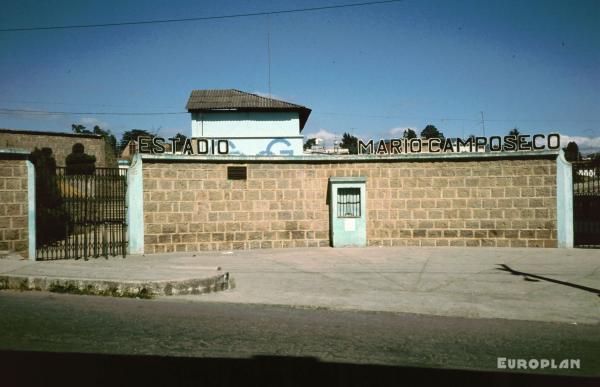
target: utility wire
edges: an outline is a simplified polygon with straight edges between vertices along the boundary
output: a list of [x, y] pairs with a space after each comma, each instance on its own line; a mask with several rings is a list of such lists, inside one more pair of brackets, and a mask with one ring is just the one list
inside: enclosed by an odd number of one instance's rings
[[[0, 97], [0, 103], [19, 104], [27, 104], [50, 105], [80, 106], [91, 106], [95, 108], [100, 107], [104, 108], [108, 107], [113, 108], [128, 108], [126, 109], [134, 108], [138, 108], [141, 106], [129, 105], [103, 104], [83, 103], [56, 102], [47, 101], [31, 100], [17, 100], [5, 99]], [[154, 109], [178, 109], [174, 106], [151, 106], [145, 105], [146, 107], [150, 107]], [[0, 109], [5, 109], [3, 108], [0, 107]]]
[[199, 21], [226, 19], [272, 15], [306, 12], [310, 12], [334, 9], [368, 6], [400, 2], [405, 0], [383, 0], [357, 3], [352, 3], [314, 7], [293, 9], [274, 11], [269, 11], [235, 14], [187, 18], [173, 19], [163, 19], [107, 23], [89, 24], [75, 25], [51, 26], [7, 28], [0, 29], [0, 32], [40, 31], [45, 30], [57, 30], [72, 29], [93, 28], [138, 25]]
[[[164, 112], [81, 112], [38, 110], [4, 108], [0, 107], [0, 114], [28, 114], [51, 115], [104, 115], [127, 116], [160, 115], [175, 115], [190, 114], [186, 111]], [[339, 115], [344, 116], [356, 116], [366, 118], [397, 119], [424, 119], [434, 121], [469, 121], [481, 123], [481, 119], [453, 118], [420, 117], [397, 115], [373, 115], [350, 113], [339, 113], [316, 111], [312, 111], [313, 114]], [[487, 122], [491, 121], [496, 122], [600, 122], [600, 119], [565, 119], [561, 120], [551, 119], [486, 119]]]
[[[343, 116], [353, 116], [366, 118], [383, 119], [427, 119], [433, 121], [465, 121], [481, 123], [481, 119], [459, 118], [452, 118], [420, 117], [405, 115], [375, 115], [344, 112], [313, 111], [312, 114]], [[506, 119], [492, 119], [486, 118], [485, 122], [564, 122], [600, 122], [600, 119], [522, 119], [518, 118]]]
[[124, 115], [169, 115], [190, 114], [187, 111], [183, 112], [77, 112], [55, 111], [36, 110], [20, 109], [10, 109], [0, 108], [0, 114], [18, 114], [23, 113], [30, 114], [53, 115]]

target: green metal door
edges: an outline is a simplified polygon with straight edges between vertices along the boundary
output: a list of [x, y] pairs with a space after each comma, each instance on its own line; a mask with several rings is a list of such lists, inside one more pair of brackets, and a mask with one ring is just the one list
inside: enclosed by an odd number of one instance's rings
[[362, 247], [366, 246], [366, 177], [331, 177], [329, 180], [329, 192], [331, 235], [332, 247], [345, 247], [349, 246]]

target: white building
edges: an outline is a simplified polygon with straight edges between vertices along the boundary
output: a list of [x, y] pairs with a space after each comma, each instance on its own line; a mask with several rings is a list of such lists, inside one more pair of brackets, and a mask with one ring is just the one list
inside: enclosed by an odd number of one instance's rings
[[227, 140], [229, 144], [229, 154], [238, 155], [303, 155], [303, 136], [300, 134], [305, 125], [311, 110], [306, 107], [233, 89], [224, 90], [193, 90], [191, 94], [186, 107], [192, 118], [192, 137], [206, 139], [212, 144], [211, 140]]

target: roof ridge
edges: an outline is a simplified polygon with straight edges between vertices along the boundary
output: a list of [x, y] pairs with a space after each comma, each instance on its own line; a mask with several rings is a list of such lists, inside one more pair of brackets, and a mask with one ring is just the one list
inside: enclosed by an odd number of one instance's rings
[[249, 92], [233, 88], [228, 88], [224, 89], [192, 89], [192, 94], [197, 91], [200, 92], [205, 92], [203, 91], [211, 92], [228, 91], [232, 91], [244, 95], [252, 96], [263, 100], [270, 101], [275, 101], [280, 103], [284, 103], [290, 105], [294, 107], [302, 108], [306, 108], [305, 106], [284, 100], [271, 97], [268, 97], [254, 93]]
[[283, 100], [270, 97], [267, 97], [259, 95], [258, 94], [249, 92], [243, 91], [236, 89], [229, 89], [239, 92], [243, 94], [251, 95], [265, 100], [281, 102], [291, 105], [292, 105], [296, 107], [305, 108], [305, 106], [293, 103]]

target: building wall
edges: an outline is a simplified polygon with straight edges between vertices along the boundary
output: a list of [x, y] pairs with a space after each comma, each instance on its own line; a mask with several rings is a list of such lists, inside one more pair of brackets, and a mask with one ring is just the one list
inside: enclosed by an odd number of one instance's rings
[[214, 113], [192, 113], [192, 137], [212, 139], [225, 139], [229, 141], [231, 154], [244, 155], [303, 155], [303, 138], [300, 134], [299, 114], [295, 112], [226, 112]]
[[0, 250], [5, 251], [15, 251], [26, 257], [28, 246], [28, 185], [26, 160], [0, 159]]
[[303, 136], [297, 136], [295, 137], [263, 138], [249, 138], [245, 139], [231, 138], [228, 139], [229, 145], [229, 155], [245, 155], [268, 156], [274, 155], [278, 156], [303, 155]]
[[371, 162], [265, 162], [248, 163], [248, 181], [227, 180], [226, 169], [229, 164], [225, 162], [169, 162], [165, 160], [143, 160], [144, 216], [144, 239], [146, 252], [217, 250], [317, 246], [329, 246], [329, 207], [327, 199], [328, 177], [333, 176], [363, 176], [367, 178], [367, 243], [371, 246], [457, 246], [556, 247], [556, 160], [534, 158], [530, 159], [504, 159], [477, 161], [408, 161], [394, 160]]
[[299, 117], [299, 113], [295, 112], [210, 112], [206, 113], [192, 113], [192, 137], [255, 137], [259, 136], [264, 137], [275, 137], [298, 136], [300, 131]]
[[80, 143], [84, 145], [85, 149], [85, 153], [96, 156], [96, 167], [117, 167], [116, 157], [104, 139], [98, 136], [90, 135], [77, 135], [66, 133], [55, 133], [28, 131], [12, 130], [0, 129], [0, 148], [17, 148], [32, 151], [37, 147], [39, 149], [46, 147], [51, 148], [58, 166], [65, 166], [65, 159], [72, 151], [72, 146], [76, 143]]

